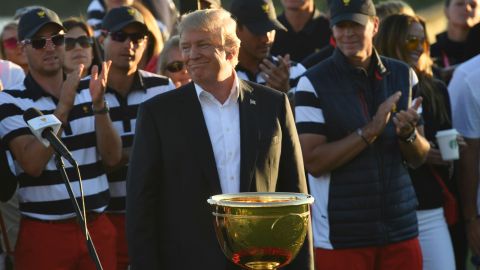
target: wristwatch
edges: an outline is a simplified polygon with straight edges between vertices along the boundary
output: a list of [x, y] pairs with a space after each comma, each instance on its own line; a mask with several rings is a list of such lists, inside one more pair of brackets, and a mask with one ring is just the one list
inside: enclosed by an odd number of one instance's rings
[[361, 139], [367, 144], [365, 145], [369, 145], [371, 144], [366, 138], [364, 135], [363, 130], [360, 128], [359, 127], [356, 131], [356, 134], [361, 137]]
[[404, 138], [399, 137], [402, 142], [403, 140], [403, 142], [411, 144], [412, 143], [416, 140], [417, 136], [417, 134], [416, 129], [413, 129], [412, 133], [408, 136]]
[[107, 114], [109, 112], [109, 108], [108, 103], [105, 99], [104, 101], [104, 105], [102, 109], [96, 110], [94, 109], [93, 104], [92, 102], [92, 113], [95, 114]]

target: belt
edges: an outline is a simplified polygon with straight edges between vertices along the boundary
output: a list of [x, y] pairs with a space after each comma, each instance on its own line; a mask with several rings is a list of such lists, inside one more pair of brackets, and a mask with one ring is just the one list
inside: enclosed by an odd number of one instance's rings
[[[33, 221], [51, 224], [66, 224], [77, 223], [77, 218], [76, 216], [71, 218], [56, 220], [47, 220], [39, 219], [23, 215], [22, 214], [22, 218]], [[88, 212], [86, 213], [87, 221], [88, 223], [92, 222], [99, 218], [104, 213]]]

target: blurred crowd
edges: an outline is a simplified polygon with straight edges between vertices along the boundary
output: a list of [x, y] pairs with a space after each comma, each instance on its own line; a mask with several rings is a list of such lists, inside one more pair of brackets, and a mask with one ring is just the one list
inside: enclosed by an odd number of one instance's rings
[[[188, 269], [197, 264], [199, 269], [240, 269], [223, 256], [214, 235], [206, 199], [214, 194], [254, 191], [311, 193], [316, 200], [311, 209], [311, 225], [304, 247], [288, 269], [426, 269], [443, 270], [480, 268], [479, 170], [480, 154], [480, 12], [479, 0], [443, 0], [447, 27], [430, 43], [425, 20], [405, 1], [389, 0], [375, 4], [370, 0], [328, 0], [327, 10], [320, 11], [313, 0], [281, 0], [282, 12], [277, 14], [271, 0], [232, 0], [230, 6], [223, 6], [220, 0], [179, 1], [177, 7], [172, 0], [92, 0], [79, 17], [60, 18], [61, 11], [44, 6], [20, 7], [0, 33], [0, 269], [97, 269], [55, 159], [56, 151], [37, 135], [25, 115], [30, 107], [59, 119], [55, 132], [78, 163], [78, 169], [68, 162], [64, 165], [73, 190], [104, 269]], [[459, 151], [459, 158], [445, 159], [437, 141], [438, 132], [456, 130], [452, 148]], [[190, 194], [194, 218], [180, 219], [173, 194]], [[211, 189], [195, 183], [197, 175], [217, 181]], [[184, 222], [195, 232], [181, 235]], [[256, 109], [247, 113], [243, 100]], [[206, 141], [193, 141], [205, 135]]]

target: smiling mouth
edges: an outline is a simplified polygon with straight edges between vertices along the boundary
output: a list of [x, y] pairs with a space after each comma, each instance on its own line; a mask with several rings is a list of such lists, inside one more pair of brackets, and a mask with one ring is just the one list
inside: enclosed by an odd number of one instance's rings
[[54, 56], [50, 56], [52, 57], [47, 57], [42, 60], [45, 62], [49, 62], [58, 60], [58, 57]]
[[88, 58], [86, 56], [82, 55], [77, 55], [79, 56], [74, 56], [73, 59], [83, 59]]

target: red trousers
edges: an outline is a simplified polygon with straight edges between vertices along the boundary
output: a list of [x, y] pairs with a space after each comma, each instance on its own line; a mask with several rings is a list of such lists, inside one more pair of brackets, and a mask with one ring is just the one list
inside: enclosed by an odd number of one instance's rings
[[[86, 241], [80, 226], [74, 218], [69, 221], [56, 222], [40, 221], [26, 218], [22, 218], [15, 252], [15, 270], [22, 270], [95, 270], [96, 266], [90, 256], [87, 248]], [[115, 270], [117, 261], [115, 252], [116, 238], [116, 231], [109, 219], [103, 213], [88, 223], [88, 228], [104, 270]]]
[[372, 247], [345, 249], [339, 249], [331, 250], [315, 248], [315, 266], [316, 270], [346, 270], [344, 269], [354, 270], [422, 270], [422, 256], [418, 238], [412, 239], [380, 247]]
[[117, 270], [127, 270], [129, 264], [128, 249], [126, 235], [125, 218], [125, 214], [119, 214], [107, 213], [108, 217], [116, 229], [117, 239], [116, 247], [117, 257]]

